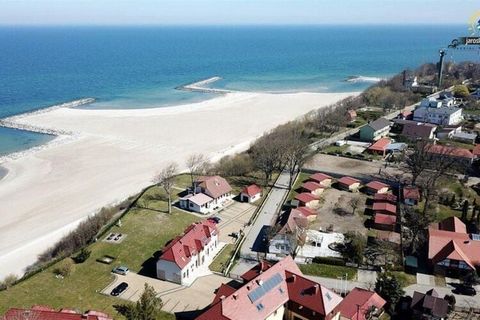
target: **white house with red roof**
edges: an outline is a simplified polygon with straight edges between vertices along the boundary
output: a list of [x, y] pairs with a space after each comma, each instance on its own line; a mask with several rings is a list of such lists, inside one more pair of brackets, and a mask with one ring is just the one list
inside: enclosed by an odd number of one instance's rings
[[325, 188], [325, 187], [318, 183], [313, 181], [308, 181], [304, 183], [303, 183], [301, 187], [302, 191], [305, 192], [313, 194], [315, 196], [320, 196], [323, 192]]
[[209, 273], [208, 267], [221, 248], [218, 237], [218, 232], [215, 223], [205, 219], [204, 221], [192, 224], [185, 230], [183, 235], [179, 236], [173, 240], [164, 248], [156, 266], [158, 278], [183, 285], [191, 284], [198, 276], [202, 276]]
[[307, 192], [303, 192], [295, 196], [295, 200], [298, 200], [300, 206], [304, 206], [310, 208], [318, 208], [319, 204], [319, 197], [311, 193]]
[[249, 271], [247, 279], [238, 290], [225, 284], [217, 290], [216, 296], [211, 304], [196, 320], [243, 320], [247, 319], [254, 320], [281, 320], [314, 319], [325, 320], [338, 319], [339, 313], [335, 309], [342, 300], [340, 296], [318, 283], [304, 277], [302, 273], [292, 258], [288, 256], [273, 265], [264, 263], [261, 267], [256, 266]]
[[420, 199], [420, 193], [418, 187], [414, 186], [407, 186], [403, 188], [403, 195], [404, 203], [407, 205], [413, 205], [411, 206], [418, 204], [418, 203]]
[[435, 273], [454, 275], [460, 275], [480, 268], [480, 235], [467, 233], [466, 225], [457, 217], [450, 217], [438, 223], [433, 224], [429, 227], [428, 246], [428, 261], [433, 268]]
[[344, 176], [337, 181], [339, 188], [353, 192], [357, 192], [359, 190], [361, 182], [360, 181], [360, 180], [350, 177], [346, 176]]
[[194, 184], [195, 193], [187, 192], [187, 195], [179, 199], [179, 204], [180, 208], [199, 213], [206, 214], [223, 207], [229, 203], [232, 197], [232, 188], [224, 178], [219, 176], [205, 176], [197, 179], [197, 180]]
[[384, 194], [388, 192], [390, 187], [390, 186], [386, 184], [379, 181], [371, 181], [365, 185], [365, 189], [367, 193], [372, 195], [379, 194]]
[[96, 311], [91, 310], [84, 313], [79, 313], [73, 310], [67, 309], [62, 309], [58, 311], [52, 308], [45, 306], [36, 305], [29, 309], [12, 308], [7, 311], [4, 316], [0, 316], [0, 320], [70, 320], [114, 320], [110, 316], [104, 313]]
[[314, 174], [312, 174], [309, 178], [310, 180], [317, 183], [326, 188], [330, 187], [332, 183], [333, 179], [332, 177], [328, 175], [323, 173], [318, 172]]
[[295, 254], [298, 251], [298, 242], [304, 242], [306, 238], [306, 230], [308, 226], [308, 219], [301, 210], [293, 208], [289, 211], [285, 211], [279, 216], [279, 220], [277, 224], [280, 228], [276, 234], [270, 239], [267, 257], [271, 260], [277, 260], [289, 255]]
[[252, 184], [243, 188], [240, 194], [240, 200], [241, 202], [245, 202], [252, 203], [260, 199], [262, 195], [262, 189], [258, 186], [256, 184]]

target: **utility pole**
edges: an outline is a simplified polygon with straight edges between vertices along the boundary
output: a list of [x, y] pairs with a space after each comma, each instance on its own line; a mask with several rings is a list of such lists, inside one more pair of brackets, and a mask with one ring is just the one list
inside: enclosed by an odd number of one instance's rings
[[437, 66], [438, 74], [438, 88], [441, 89], [443, 82], [442, 84], [444, 61], [444, 56], [446, 55], [446, 51], [443, 49], [442, 48], [439, 52], [440, 56], [440, 59]]

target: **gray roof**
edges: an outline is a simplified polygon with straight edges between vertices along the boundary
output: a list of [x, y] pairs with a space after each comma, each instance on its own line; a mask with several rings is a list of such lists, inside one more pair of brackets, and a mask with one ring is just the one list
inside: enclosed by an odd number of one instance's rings
[[450, 115], [457, 112], [462, 109], [455, 107], [442, 107], [440, 108], [426, 108], [428, 113], [433, 113], [446, 114]]
[[390, 126], [390, 121], [384, 118], [380, 118], [373, 121], [368, 124], [368, 126], [369, 126], [376, 131], [380, 130], [388, 126]]

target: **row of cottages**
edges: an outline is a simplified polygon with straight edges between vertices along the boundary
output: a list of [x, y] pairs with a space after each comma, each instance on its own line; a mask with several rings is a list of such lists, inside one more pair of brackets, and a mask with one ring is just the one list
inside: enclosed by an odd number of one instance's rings
[[313, 209], [318, 208], [319, 204], [319, 200], [321, 195], [325, 189], [330, 187], [332, 183], [333, 179], [331, 176], [321, 173], [315, 173], [310, 176], [302, 185], [299, 189], [300, 193], [295, 196], [295, 199], [300, 207], [307, 207]]
[[372, 190], [378, 190], [382, 192], [374, 193], [374, 200], [372, 208], [374, 216], [374, 229], [392, 232], [396, 231], [397, 219], [397, 207], [396, 205], [398, 200], [396, 196], [392, 194], [388, 193], [389, 189], [389, 186], [381, 182], [377, 181], [373, 181], [369, 183], [372, 185]]
[[201, 315], [195, 319], [200, 320], [210, 320], [219, 319], [226, 320], [263, 319], [274, 320], [303, 320], [307, 319], [318, 320], [345, 320], [368, 319], [365, 315], [380, 316], [386, 303], [383, 299], [373, 292], [355, 288], [344, 299], [338, 294], [316, 282], [304, 277], [302, 273], [292, 258], [288, 256], [274, 264], [261, 262], [241, 276], [243, 282], [237, 288], [224, 283], [216, 290], [216, 294], [212, 302]]
[[389, 135], [391, 126], [391, 122], [384, 118], [379, 118], [363, 126], [359, 131], [360, 139], [363, 141], [376, 141]]
[[430, 265], [433, 269], [434, 273], [445, 275], [460, 276], [471, 271], [479, 270], [480, 266], [480, 234], [468, 234], [466, 226], [458, 217], [450, 217], [440, 222], [432, 224], [429, 228], [428, 233], [428, 260]]
[[198, 276], [202, 276], [220, 249], [219, 244], [219, 234], [215, 224], [208, 220], [192, 224], [185, 230], [183, 235], [179, 236], [173, 240], [164, 248], [156, 266], [157, 278], [184, 285], [192, 283]]
[[84, 313], [83, 314], [71, 309], [65, 309], [56, 310], [46, 306], [36, 305], [28, 309], [11, 308], [2, 316], [0, 316], [0, 320], [114, 320], [109, 315], [102, 312], [95, 311], [91, 310]]
[[207, 214], [226, 205], [232, 198], [232, 188], [224, 178], [219, 176], [205, 176], [197, 179], [194, 183], [192, 194], [187, 190], [187, 195], [179, 199], [179, 206], [184, 209], [198, 213]]

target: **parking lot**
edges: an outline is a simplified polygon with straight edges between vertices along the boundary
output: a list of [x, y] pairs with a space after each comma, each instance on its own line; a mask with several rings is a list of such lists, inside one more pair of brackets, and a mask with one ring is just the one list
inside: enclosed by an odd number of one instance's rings
[[235, 239], [229, 235], [233, 233], [237, 233], [244, 228], [245, 224], [247, 223], [257, 207], [254, 205], [247, 203], [235, 202], [215, 215], [216, 216], [221, 218], [221, 222], [217, 225], [220, 231], [220, 236], [219, 238], [221, 242], [232, 243]]
[[122, 282], [128, 283], [128, 288], [117, 297], [129, 301], [137, 301], [144, 289], [145, 282], [153, 287], [157, 293], [161, 298], [163, 302], [163, 310], [172, 313], [187, 311], [198, 310], [202, 309], [211, 303], [215, 295], [214, 292], [222, 283], [227, 283], [232, 280], [215, 274], [199, 277], [190, 287], [185, 287], [181, 285], [144, 276], [131, 272], [124, 276], [117, 275], [115, 281], [101, 291], [104, 295], [109, 295], [114, 288]]

